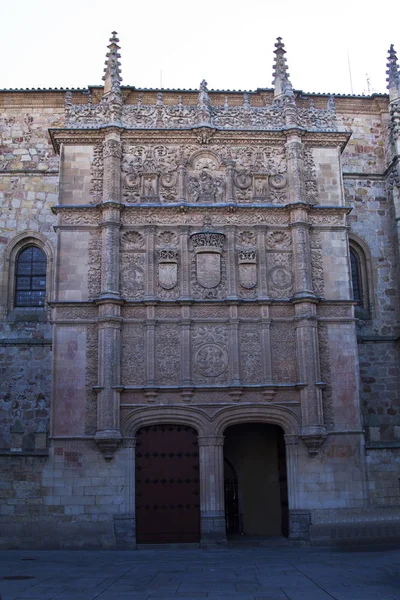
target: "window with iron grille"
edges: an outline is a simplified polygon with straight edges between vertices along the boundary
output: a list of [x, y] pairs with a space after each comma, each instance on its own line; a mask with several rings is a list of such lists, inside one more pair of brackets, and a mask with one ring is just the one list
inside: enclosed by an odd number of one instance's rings
[[44, 307], [46, 288], [46, 255], [38, 246], [31, 245], [20, 251], [16, 260], [15, 302], [15, 307]]

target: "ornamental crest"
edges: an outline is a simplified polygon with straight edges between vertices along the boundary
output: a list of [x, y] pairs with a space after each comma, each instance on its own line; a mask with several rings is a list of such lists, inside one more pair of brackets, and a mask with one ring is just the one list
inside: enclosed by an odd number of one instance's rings
[[221, 255], [225, 236], [221, 233], [209, 232], [201, 232], [191, 235], [192, 242], [196, 256], [196, 277], [199, 284], [204, 288], [209, 289], [217, 287], [221, 280]]
[[253, 289], [257, 284], [257, 275], [256, 252], [253, 250], [243, 250], [239, 252], [238, 258], [239, 280], [241, 286], [247, 289]]
[[158, 277], [160, 286], [164, 289], [168, 290], [172, 289], [177, 285], [178, 279], [178, 252], [174, 250], [158, 250]]

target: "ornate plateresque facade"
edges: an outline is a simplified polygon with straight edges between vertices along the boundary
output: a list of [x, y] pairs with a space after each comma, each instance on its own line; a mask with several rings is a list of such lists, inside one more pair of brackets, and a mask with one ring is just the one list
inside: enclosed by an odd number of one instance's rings
[[[198, 435], [200, 543], [226, 543], [226, 508], [224, 504], [224, 433], [233, 425], [257, 422], [281, 427], [285, 444], [289, 539], [320, 543], [338, 536], [374, 538], [387, 534], [400, 535], [398, 474], [400, 438], [398, 335], [399, 297], [398, 251], [400, 82], [396, 54], [391, 47], [388, 65], [389, 96], [341, 97], [302, 94], [291, 87], [282, 40], [276, 42], [273, 88], [248, 93], [209, 91], [204, 80], [197, 91], [141, 90], [121, 86], [118, 39], [113, 33], [108, 49], [103, 88], [65, 92], [0, 92], [4, 113], [0, 121], [2, 140], [0, 189], [3, 204], [0, 241], [4, 259], [1, 334], [3, 433], [2, 468], [9, 476], [8, 495], [14, 502], [2, 504], [3, 546], [136, 546], [135, 439], [143, 427], [166, 425], [194, 428]], [[46, 303], [42, 302], [38, 260], [25, 253], [38, 248], [46, 259]]]

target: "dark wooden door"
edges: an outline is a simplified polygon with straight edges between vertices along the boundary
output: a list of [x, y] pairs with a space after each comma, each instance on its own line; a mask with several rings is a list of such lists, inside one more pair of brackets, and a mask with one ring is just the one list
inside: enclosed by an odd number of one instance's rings
[[192, 427], [168, 424], [142, 427], [137, 434], [136, 453], [136, 534], [138, 543], [155, 543], [200, 542], [200, 499], [199, 476], [199, 459], [197, 433]]

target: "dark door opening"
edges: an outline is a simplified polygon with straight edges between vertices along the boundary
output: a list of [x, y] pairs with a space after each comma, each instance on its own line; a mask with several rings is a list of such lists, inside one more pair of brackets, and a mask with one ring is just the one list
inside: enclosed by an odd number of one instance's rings
[[259, 423], [250, 423], [231, 426], [224, 433], [225, 438], [224, 453], [225, 506], [227, 534], [241, 534], [249, 536], [266, 537], [288, 536], [288, 501], [285, 444], [282, 429], [278, 426]]
[[200, 504], [198, 434], [192, 427], [168, 424], [143, 427], [137, 432], [136, 455], [136, 535], [138, 543], [155, 543], [200, 542]]

